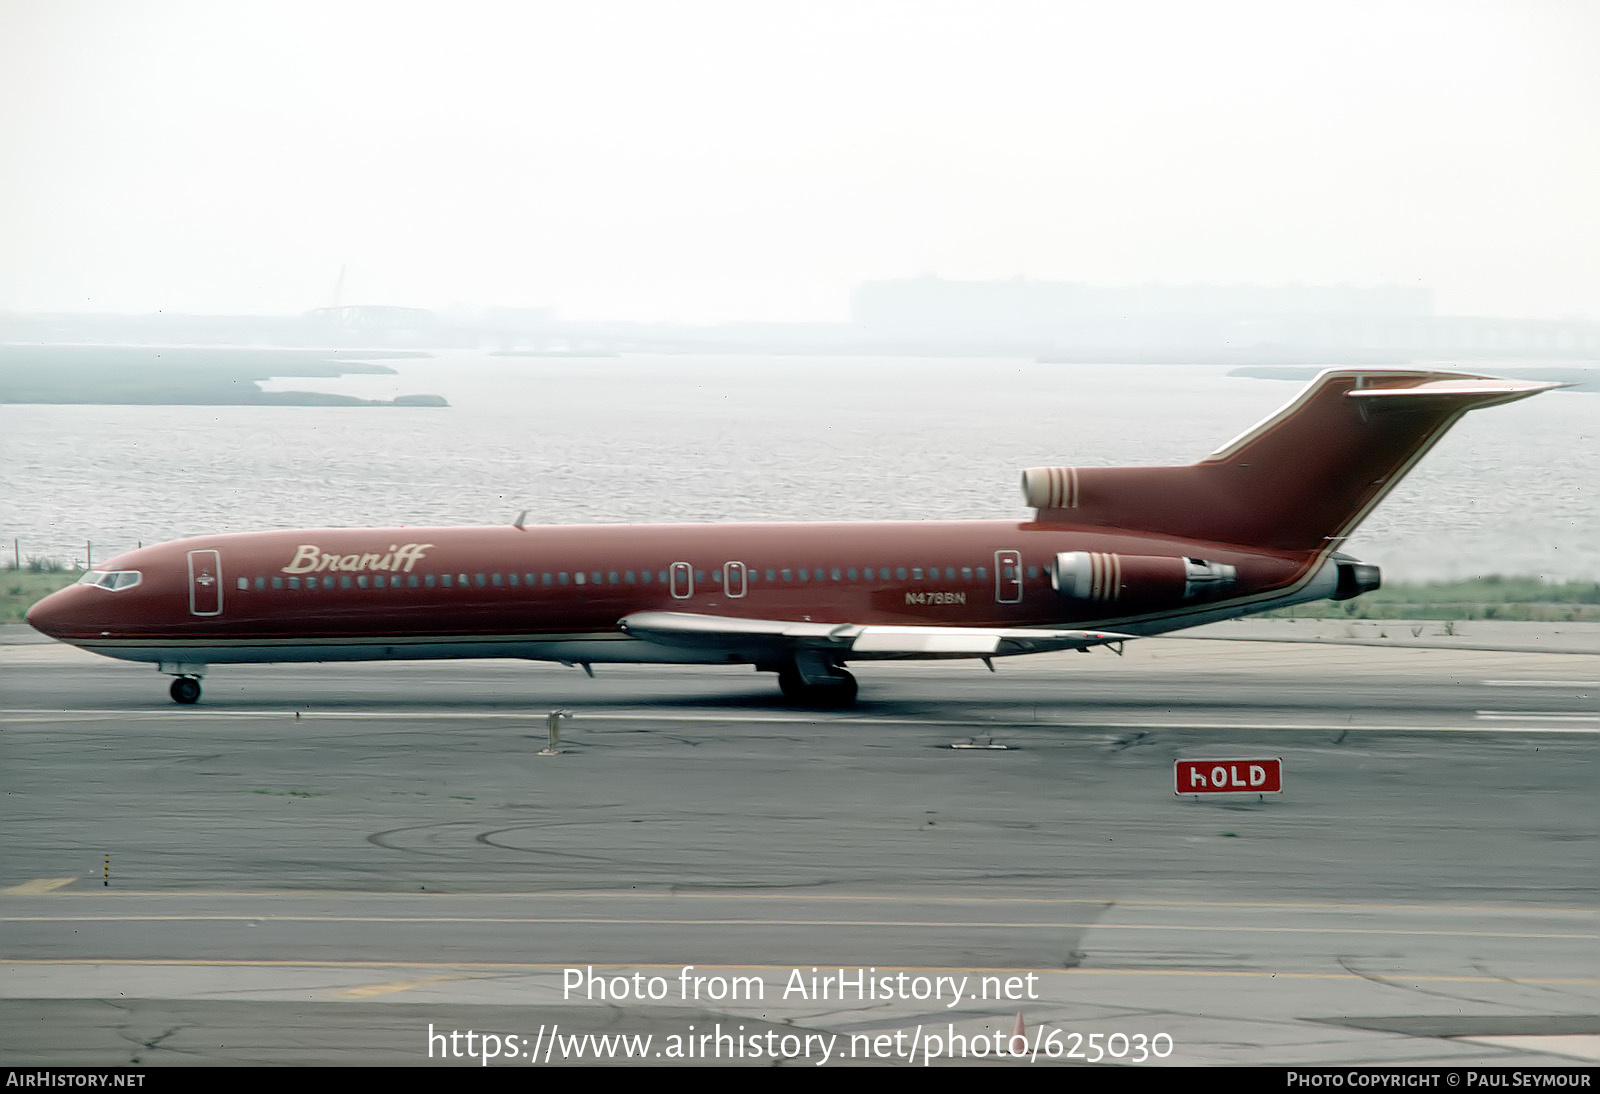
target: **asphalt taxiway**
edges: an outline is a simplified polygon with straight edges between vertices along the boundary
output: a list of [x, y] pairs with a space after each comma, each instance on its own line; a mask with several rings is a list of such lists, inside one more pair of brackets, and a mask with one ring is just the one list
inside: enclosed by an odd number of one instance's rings
[[[10, 1064], [466, 1063], [432, 1032], [493, 1033], [500, 1064], [542, 1062], [558, 1035], [650, 1034], [639, 1063], [672, 1060], [669, 1039], [709, 1036], [725, 1062], [815, 1064], [832, 1036], [830, 1062], [894, 1062], [1011, 1033], [1020, 1010], [1032, 1048], [1132, 1059], [1136, 1042], [1172, 1047], [1148, 1063], [1586, 1064], [1600, 1056], [1600, 803], [1600, 657], [1474, 650], [1154, 640], [1108, 651], [998, 662], [861, 666], [862, 702], [851, 712], [793, 711], [779, 702], [771, 677], [730, 670], [603, 668], [595, 680], [561, 667], [500, 662], [219, 668], [195, 708], [171, 705], [158, 674], [11, 634], [0, 659], [0, 1057]], [[1283, 757], [1285, 793], [1201, 801], [1173, 795], [1175, 758]], [[546, 755], [546, 713], [570, 709], [559, 755]], [[576, 969], [618, 991], [571, 990]], [[591, 1044], [585, 1062], [624, 1062]]]

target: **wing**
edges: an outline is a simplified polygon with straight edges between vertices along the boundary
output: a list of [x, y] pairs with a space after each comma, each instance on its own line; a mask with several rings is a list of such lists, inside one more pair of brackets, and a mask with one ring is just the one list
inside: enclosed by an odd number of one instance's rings
[[1078, 649], [1118, 643], [1139, 636], [1100, 631], [872, 625], [753, 619], [670, 612], [648, 611], [630, 614], [618, 622], [619, 629], [632, 636], [666, 644], [702, 648], [734, 648], [782, 654], [804, 649], [833, 652], [841, 660], [983, 657]]

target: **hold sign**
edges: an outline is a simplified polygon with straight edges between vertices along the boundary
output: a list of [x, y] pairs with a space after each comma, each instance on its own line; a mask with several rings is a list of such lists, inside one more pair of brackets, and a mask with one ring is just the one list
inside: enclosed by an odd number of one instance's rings
[[1281, 758], [1220, 760], [1175, 760], [1175, 795], [1233, 793], [1282, 793], [1282, 763]]

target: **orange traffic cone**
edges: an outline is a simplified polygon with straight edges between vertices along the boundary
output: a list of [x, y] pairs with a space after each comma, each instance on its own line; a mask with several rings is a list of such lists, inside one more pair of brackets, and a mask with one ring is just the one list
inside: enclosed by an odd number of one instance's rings
[[1028, 1055], [1028, 1039], [1026, 1035], [1023, 1015], [1020, 1010], [1016, 1016], [1015, 1026], [1009, 1042], [1009, 1048], [1012, 1054], [1018, 1056]]

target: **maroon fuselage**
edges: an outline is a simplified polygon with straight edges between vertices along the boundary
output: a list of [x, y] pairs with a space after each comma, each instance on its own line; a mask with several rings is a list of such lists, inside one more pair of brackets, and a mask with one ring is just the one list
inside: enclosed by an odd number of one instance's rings
[[78, 585], [49, 596], [30, 613], [30, 623], [59, 639], [93, 647], [106, 640], [279, 640], [396, 637], [576, 636], [616, 631], [619, 618], [648, 610], [822, 622], [926, 626], [1108, 625], [1186, 614], [1201, 606], [1155, 575], [1123, 574], [1117, 598], [1079, 599], [1062, 595], [1053, 587], [1049, 569], [1060, 552], [1099, 552], [1131, 558], [1197, 556], [1237, 567], [1238, 577], [1226, 600], [1248, 600], [1292, 586], [1307, 575], [1315, 555], [1251, 553], [1232, 547], [1028, 522], [947, 522], [423, 528], [267, 532], [200, 537], [132, 551], [100, 565], [103, 570], [139, 572], [139, 584], [120, 590]]

